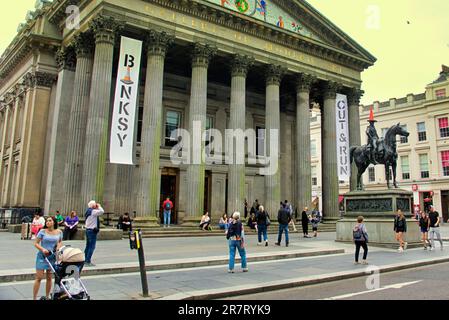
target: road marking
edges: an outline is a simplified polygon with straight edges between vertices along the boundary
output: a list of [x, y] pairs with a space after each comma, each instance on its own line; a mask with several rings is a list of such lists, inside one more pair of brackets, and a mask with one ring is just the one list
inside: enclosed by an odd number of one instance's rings
[[336, 300], [348, 298], [360, 295], [390, 289], [400, 289], [406, 286], [412, 285], [420, 282], [423, 280], [419, 280], [417, 281], [416, 281], [401, 283], [394, 284], [379, 288], [365, 291], [361, 292], [347, 294], [323, 299], [320, 300]]

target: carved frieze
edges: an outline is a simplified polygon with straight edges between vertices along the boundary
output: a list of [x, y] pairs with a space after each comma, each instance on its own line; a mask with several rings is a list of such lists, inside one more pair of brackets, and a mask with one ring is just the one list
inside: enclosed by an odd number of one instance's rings
[[391, 212], [393, 209], [393, 204], [392, 199], [386, 199], [381, 198], [377, 199], [348, 199], [346, 202], [346, 212], [380, 212], [378, 213], [387, 212]]

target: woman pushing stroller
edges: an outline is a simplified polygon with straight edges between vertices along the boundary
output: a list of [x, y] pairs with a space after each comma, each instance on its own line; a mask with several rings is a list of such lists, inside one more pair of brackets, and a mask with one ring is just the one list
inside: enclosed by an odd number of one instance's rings
[[63, 239], [62, 231], [58, 230], [58, 225], [55, 217], [50, 217], [46, 219], [46, 228], [40, 230], [36, 237], [36, 240], [34, 246], [39, 250], [36, 259], [36, 276], [33, 288], [33, 299], [36, 300], [39, 290], [41, 281], [44, 279], [44, 274], [46, 270], [46, 296], [41, 299], [49, 299], [52, 285], [52, 271], [45, 258], [47, 258], [51, 263], [55, 264], [55, 257], [52, 253], [55, 247], [58, 249], [62, 246], [62, 237]]

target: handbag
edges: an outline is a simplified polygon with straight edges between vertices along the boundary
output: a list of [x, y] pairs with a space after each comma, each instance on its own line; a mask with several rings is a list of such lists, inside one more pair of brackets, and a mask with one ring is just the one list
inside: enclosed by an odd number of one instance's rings
[[266, 218], [266, 226], [269, 226], [271, 223], [270, 219], [267, 213]]

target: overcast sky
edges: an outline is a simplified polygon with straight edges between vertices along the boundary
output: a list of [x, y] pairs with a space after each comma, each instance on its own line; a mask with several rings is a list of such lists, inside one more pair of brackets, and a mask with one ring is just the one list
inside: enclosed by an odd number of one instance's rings
[[[369, 104], [376, 100], [384, 101], [394, 97], [399, 98], [409, 93], [423, 93], [426, 85], [436, 79], [441, 69], [442, 64], [449, 65], [449, 0], [308, 0], [308, 2], [378, 59], [374, 66], [365, 71], [362, 76], [365, 95], [362, 99], [362, 104]], [[0, 13], [0, 53], [2, 53], [16, 34], [18, 24], [24, 21], [26, 12], [34, 8], [35, 0], [17, 0], [15, 1], [2, 1]]]

